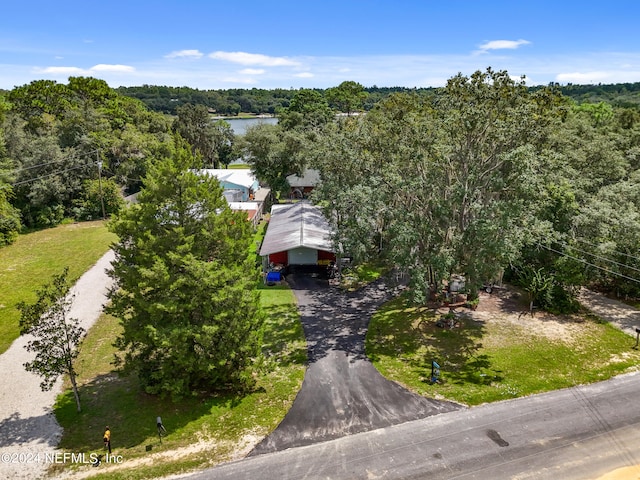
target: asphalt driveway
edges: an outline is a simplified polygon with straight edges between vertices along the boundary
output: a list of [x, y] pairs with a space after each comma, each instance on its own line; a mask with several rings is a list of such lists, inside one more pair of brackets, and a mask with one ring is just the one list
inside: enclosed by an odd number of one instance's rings
[[330, 440], [356, 433], [369, 431], [459, 409], [461, 405], [424, 398], [381, 376], [365, 355], [364, 341], [370, 317], [380, 305], [397, 294], [398, 290], [378, 281], [355, 293], [346, 294], [328, 286], [327, 282], [307, 275], [291, 275], [287, 278], [296, 296], [308, 347], [309, 364], [302, 387], [292, 407], [279, 426], [252, 451], [251, 456]]

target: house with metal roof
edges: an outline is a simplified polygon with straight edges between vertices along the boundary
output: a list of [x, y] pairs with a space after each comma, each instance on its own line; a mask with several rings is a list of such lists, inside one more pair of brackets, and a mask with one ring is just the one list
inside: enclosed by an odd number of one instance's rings
[[320, 173], [318, 170], [308, 168], [303, 171], [302, 176], [292, 175], [287, 176], [287, 181], [290, 186], [290, 192], [289, 194], [290, 198], [307, 198], [311, 192], [320, 182]]
[[271, 210], [271, 216], [259, 254], [264, 258], [266, 264], [275, 264], [284, 266], [297, 265], [327, 265], [336, 259], [331, 238], [332, 230], [320, 208], [307, 202], [298, 202], [298, 203], [274, 205]]
[[250, 169], [202, 169], [199, 173], [216, 177], [223, 188], [225, 192], [225, 197], [230, 201], [248, 201], [252, 199], [255, 193], [259, 188], [259, 183], [257, 179]]

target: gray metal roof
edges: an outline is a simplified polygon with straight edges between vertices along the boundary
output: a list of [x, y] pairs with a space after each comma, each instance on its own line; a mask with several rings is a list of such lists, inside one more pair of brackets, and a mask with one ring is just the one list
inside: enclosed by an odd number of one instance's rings
[[287, 176], [287, 180], [291, 188], [310, 187], [314, 187], [320, 183], [320, 172], [315, 169], [305, 169], [301, 177], [296, 175], [291, 175]]
[[271, 218], [260, 251], [260, 255], [267, 255], [300, 247], [305, 247], [332, 252], [333, 248], [331, 240], [331, 227], [321, 212], [320, 208], [307, 202], [300, 202], [291, 204], [274, 205], [271, 210]]

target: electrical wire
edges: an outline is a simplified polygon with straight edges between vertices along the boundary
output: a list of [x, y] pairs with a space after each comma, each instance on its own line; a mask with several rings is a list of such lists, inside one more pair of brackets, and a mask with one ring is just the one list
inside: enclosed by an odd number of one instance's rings
[[614, 264], [628, 269], [633, 270], [640, 272], [640, 268], [618, 262], [595, 254], [578, 248], [567, 244], [563, 244], [563, 246], [594, 257]]
[[[622, 252], [614, 250], [612, 252], [632, 258], [636, 260], [640, 260], [640, 257], [638, 257]], [[599, 247], [599, 245], [594, 244], [580, 238], [576, 238], [577, 241], [581, 242], [594, 247]]]
[[32, 178], [25, 180], [12, 184], [12, 186], [18, 186], [24, 184], [30, 183], [35, 181], [64, 173], [81, 168], [88, 168], [92, 165], [83, 165], [79, 166], [73, 167], [63, 170], [54, 172], [44, 175], [38, 177]]
[[16, 170], [12, 172], [16, 174], [36, 168], [50, 165], [63, 162], [72, 159], [79, 159], [87, 157], [91, 155], [92, 156], [100, 150], [94, 150], [94, 151], [81, 154], [76, 156], [72, 155], [67, 156], [64, 158], [50, 162], [43, 163], [22, 168]]
[[608, 269], [591, 263], [585, 260], [554, 249], [545, 245], [539, 244], [542, 247], [548, 250], [567, 257], [577, 261], [593, 267], [604, 271], [612, 275], [618, 276], [635, 282], [640, 283], [640, 279], [638, 279], [616, 272], [612, 271]]

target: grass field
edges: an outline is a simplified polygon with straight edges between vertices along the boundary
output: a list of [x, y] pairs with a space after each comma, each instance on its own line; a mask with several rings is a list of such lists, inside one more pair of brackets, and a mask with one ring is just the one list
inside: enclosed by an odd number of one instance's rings
[[[365, 350], [383, 376], [395, 381], [424, 396], [446, 399], [470, 405], [518, 397], [607, 379], [618, 374], [637, 369], [640, 362], [640, 352], [631, 348], [635, 342], [630, 336], [592, 316], [584, 314], [578, 317], [534, 318], [523, 316], [488, 315], [484, 321], [475, 321], [469, 318], [461, 320], [460, 326], [452, 329], [443, 329], [436, 326], [436, 314], [430, 309], [409, 307], [402, 298], [388, 303], [375, 314], [371, 321]], [[441, 382], [432, 384], [430, 380], [432, 360], [441, 366]]]
[[[306, 366], [306, 343], [292, 291], [287, 286], [265, 287], [260, 281], [257, 285], [261, 295], [261, 303], [266, 315], [263, 350], [266, 361], [258, 373], [256, 388], [248, 394], [232, 394], [204, 395], [187, 399], [177, 403], [146, 394], [141, 390], [136, 378], [119, 376], [111, 363], [116, 352], [112, 344], [122, 328], [112, 316], [102, 315], [85, 337], [77, 363], [83, 412], [76, 413], [73, 395], [67, 384], [55, 407], [56, 417], [65, 430], [59, 447], [69, 452], [103, 453], [102, 434], [106, 424], [111, 427], [113, 455], [123, 455], [123, 465], [101, 466], [98, 470], [90, 466], [67, 465], [54, 468], [51, 473], [57, 473], [56, 469], [79, 469], [78, 475], [97, 474], [91, 478], [132, 479], [152, 478], [203, 468], [244, 456], [257, 441], [275, 429], [290, 407], [302, 383]], [[161, 416], [168, 433], [160, 443], [155, 422], [157, 416]], [[264, 236], [265, 225], [261, 224], [256, 233], [256, 243]], [[253, 254], [257, 246], [255, 241], [250, 250]]]
[[15, 243], [0, 249], [0, 353], [5, 352], [11, 344], [19, 335], [19, 322], [20, 314], [15, 305], [21, 301], [30, 302], [36, 300], [35, 291], [51, 279], [52, 275], [61, 273], [65, 266], [69, 266], [69, 280], [78, 278], [106, 252], [116, 236], [108, 232], [104, 221], [89, 222], [68, 224], [19, 236]]
[[[268, 316], [263, 349], [267, 360], [254, 391], [246, 395], [224, 394], [195, 397], [176, 403], [145, 394], [139, 387], [135, 377], [119, 377], [111, 364], [115, 350], [111, 344], [121, 328], [116, 319], [104, 314], [88, 333], [77, 361], [83, 413], [76, 412], [73, 396], [69, 388], [59, 397], [55, 410], [56, 417], [65, 430], [59, 447], [71, 452], [103, 453], [102, 436], [105, 425], [111, 426], [113, 454], [123, 456], [123, 464], [112, 469], [104, 465], [97, 471], [88, 466], [78, 467], [85, 472], [99, 474], [96, 478], [123, 479], [149, 478], [203, 468], [244, 455], [250, 446], [275, 428], [289, 409], [302, 383], [306, 360], [306, 345], [292, 292], [288, 288], [265, 289], [261, 293], [262, 304]], [[156, 416], [161, 416], [168, 433], [160, 445], [155, 422]]]

